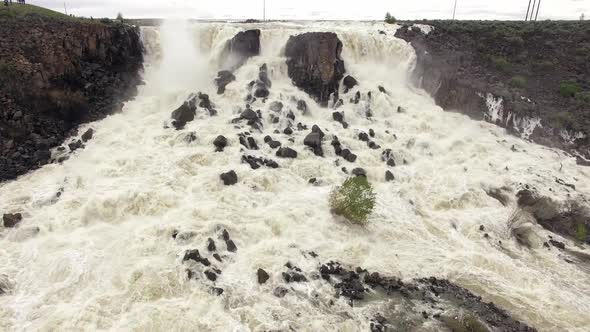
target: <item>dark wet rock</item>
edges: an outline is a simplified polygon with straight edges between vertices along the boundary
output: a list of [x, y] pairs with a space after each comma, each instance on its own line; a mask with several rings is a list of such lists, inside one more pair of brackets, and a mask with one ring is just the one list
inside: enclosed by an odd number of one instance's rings
[[294, 150], [290, 148], [286, 147], [281, 147], [281, 148], [277, 150], [276, 155], [277, 156], [281, 158], [293, 158], [291, 159], [297, 158], [298, 153]]
[[217, 253], [216, 253], [212, 255], [218, 262], [222, 262], [222, 260], [219, 254]]
[[480, 225], [479, 230], [481, 231], [485, 231], [485, 229], [484, 225]]
[[590, 244], [590, 209], [586, 204], [579, 201], [571, 200], [563, 202], [558, 202], [548, 197], [540, 195], [532, 188], [520, 190], [517, 194], [518, 202], [519, 207], [532, 214], [540, 225], [544, 228], [559, 235]]
[[84, 146], [81, 140], [78, 140], [73, 142], [69, 144], [68, 145], [68, 146], [71, 152], [73, 152], [84, 147]]
[[257, 144], [257, 143], [253, 137], [247, 137], [248, 146], [253, 150], [258, 150], [259, 148]]
[[214, 145], [216, 149], [214, 150], [217, 152], [222, 152], [227, 145], [228, 143], [227, 139], [222, 135], [220, 135], [213, 141], [213, 145]]
[[278, 101], [274, 101], [270, 104], [269, 109], [272, 111], [277, 113], [281, 112], [284, 106], [282, 105], [284, 104]]
[[184, 137], [184, 141], [189, 144], [196, 141], [197, 140], [197, 136], [195, 131], [187, 133]]
[[288, 127], [284, 129], [283, 133], [287, 135], [292, 135], [293, 133], [293, 131], [291, 127]]
[[367, 144], [367, 145], [370, 149], [377, 150], [381, 148], [380, 146], [373, 141], [369, 141]]
[[382, 93], [387, 94], [387, 93], [386, 89], [382, 86], [378, 86], [378, 90]]
[[243, 65], [249, 58], [260, 55], [260, 30], [256, 29], [257, 30], [249, 30], [240, 32], [237, 34], [230, 40], [225, 45], [220, 58], [221, 68], [232, 72]]
[[[454, 331], [510, 331], [535, 332], [535, 329], [513, 319], [508, 313], [497, 307], [492, 303], [483, 302], [481, 297], [475, 295], [465, 289], [455, 285], [448, 281], [435, 278], [416, 279], [406, 283], [395, 277], [386, 276], [359, 268], [354, 271], [344, 268], [339, 263], [331, 262], [318, 267], [321, 277], [333, 286], [339, 296], [349, 299], [351, 305], [356, 301], [378, 301], [383, 297], [388, 298], [396, 303], [396, 310], [402, 311], [410, 320], [425, 321], [430, 316], [422, 308], [426, 307], [437, 308], [447, 308], [453, 312], [466, 312], [475, 317], [480, 322], [483, 329], [475, 330], [469, 328], [456, 330], [442, 322], [442, 316], [437, 312], [432, 317], [439, 320], [447, 329]], [[388, 321], [381, 317], [374, 320], [373, 328], [387, 324], [392, 331], [404, 330], [410, 326], [396, 325], [402, 322]], [[380, 294], [368, 296], [369, 292]]]
[[226, 245], [227, 251], [231, 252], [235, 252], [237, 251], [237, 247], [233, 241], [234, 240], [229, 239], [225, 241], [226, 243]]
[[373, 129], [369, 129], [369, 136], [373, 138], [375, 137], [375, 133]]
[[249, 133], [243, 133], [239, 134], [239, 141], [241, 145], [250, 150], [258, 150], [259, 148], [256, 141], [253, 137], [249, 136], [248, 137]]
[[232, 82], [236, 80], [236, 78], [233, 74], [233, 73], [227, 70], [223, 70], [218, 72], [218, 76], [215, 80], [215, 82], [218, 88], [217, 93], [220, 95], [224, 93], [227, 85]]
[[344, 91], [345, 95], [346, 93], [357, 85], [358, 85], [358, 81], [353, 77], [349, 75], [347, 75], [343, 80]]
[[258, 98], [265, 98], [269, 96], [270, 94], [268, 87], [262, 84], [257, 83], [254, 87], [253, 90], [254, 91], [253, 95]]
[[213, 239], [212, 238], [208, 238], [207, 243], [207, 249], [209, 252], [213, 252], [216, 251], [216, 245]]
[[224, 290], [224, 289], [216, 287], [212, 287], [210, 290], [210, 293], [213, 295], [217, 296], [221, 296], [223, 294]]
[[577, 165], [589, 167], [587, 166], [590, 166], [590, 160], [588, 160], [577, 155], [576, 160]]
[[213, 281], [213, 282], [217, 280], [217, 276], [218, 277], [216, 273], [210, 270], [206, 270], [204, 273], [208, 280]]
[[344, 113], [342, 112], [333, 112], [332, 114], [334, 121], [341, 123], [345, 122], [344, 121]]
[[388, 170], [387, 172], [386, 170], [385, 177], [386, 181], [390, 182], [395, 180], [395, 178], [392, 172]]
[[259, 76], [258, 78], [264, 85], [265, 86], [269, 88], [272, 87], [272, 83], [268, 76], [268, 69], [266, 64], [264, 64], [260, 67], [259, 72]]
[[190, 260], [192, 260], [205, 266], [210, 266], [211, 264], [207, 258], [202, 257], [197, 249], [193, 249], [195, 250], [187, 250], [183, 258], [183, 262]]
[[312, 132], [307, 135], [304, 140], [304, 145], [305, 145], [311, 148], [315, 155], [318, 156], [323, 157], [324, 155], [322, 147], [322, 140], [323, 134], [319, 128], [318, 129], [319, 131], [314, 132], [312, 129]]
[[298, 100], [297, 105], [297, 110], [301, 111], [303, 115], [307, 114], [308, 108], [307, 103], [303, 100]]
[[358, 134], [358, 139], [362, 141], [367, 142], [369, 141], [369, 137], [367, 133], [362, 132]]
[[387, 330], [387, 319], [380, 315], [376, 315], [371, 321], [370, 326], [370, 332], [386, 332]]
[[251, 168], [255, 170], [258, 169], [262, 166], [266, 166], [270, 168], [279, 168], [279, 164], [277, 162], [270, 159], [262, 158], [251, 156], [242, 156], [242, 162], [249, 164]]
[[549, 240], [549, 243], [555, 247], [562, 250], [565, 250], [565, 244], [562, 242], [561, 242], [554, 240]]
[[351, 99], [351, 103], [356, 104], [358, 104], [359, 103], [361, 99], [361, 95], [360, 91], [357, 91], [355, 94], [354, 98]]
[[298, 272], [294, 271], [291, 271], [287, 272], [282, 272], [283, 280], [288, 283], [295, 282], [295, 283], [306, 282], [308, 281], [306, 277], [302, 274]]
[[268, 281], [270, 277], [268, 273], [264, 270], [260, 268], [257, 271], [257, 279], [259, 284], [263, 284], [267, 282]]
[[249, 120], [259, 120], [258, 114], [250, 108], [245, 109], [240, 115], [241, 120], [242, 119]]
[[83, 142], [87, 142], [93, 138], [94, 133], [94, 129], [90, 128], [89, 129], [85, 131], [81, 137], [81, 138]]
[[273, 295], [279, 298], [281, 298], [285, 297], [289, 290], [283, 287], [279, 286], [273, 290]]
[[287, 58], [288, 75], [292, 80], [294, 85], [302, 89], [317, 100], [323, 106], [327, 106], [330, 95], [338, 93], [339, 81], [343, 78], [345, 70], [344, 62], [341, 58], [342, 44], [335, 33], [327, 32], [311, 32], [290, 37], [285, 48], [285, 54]]
[[238, 182], [238, 178], [236, 173], [234, 173], [236, 172], [232, 170], [228, 172], [221, 174], [220, 177], [224, 184], [225, 185], [227, 186], [234, 185]]
[[506, 192], [510, 189], [508, 188], [494, 188], [486, 190], [486, 194], [500, 202], [503, 206], [507, 206], [510, 204], [511, 198], [509, 194]]
[[308, 183], [313, 184], [314, 184], [318, 181], [317, 180], [316, 178], [312, 178], [308, 180]]
[[177, 130], [183, 129], [186, 124], [187, 123], [194, 120], [196, 113], [196, 102], [195, 98], [191, 98], [183, 103], [179, 108], [172, 112], [171, 117], [173, 119], [172, 124]]
[[277, 148], [281, 146], [281, 143], [279, 141], [275, 141], [273, 140], [268, 142], [268, 145], [273, 149]]
[[12, 228], [19, 224], [22, 220], [22, 214], [20, 213], [16, 213], [14, 214], [4, 214], [3, 217], [3, 223], [4, 227], [8, 228]]
[[334, 103], [333, 108], [335, 110], [341, 107], [342, 105], [343, 107], [344, 101], [341, 99], [340, 99]]
[[343, 149], [340, 155], [341, 157], [350, 162], [353, 163], [356, 161], [357, 157], [357, 156], [348, 149]]
[[289, 111], [286, 116], [289, 119], [293, 121], [295, 121], [295, 114], [291, 111]]
[[360, 176], [365, 177], [367, 176], [366, 171], [362, 168], [355, 168], [354, 170], [353, 168], [352, 174], [356, 176]]

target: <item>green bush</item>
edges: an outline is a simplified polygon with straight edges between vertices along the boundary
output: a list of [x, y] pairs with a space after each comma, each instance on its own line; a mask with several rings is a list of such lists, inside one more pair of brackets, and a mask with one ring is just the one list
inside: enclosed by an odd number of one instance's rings
[[371, 185], [365, 176], [357, 176], [349, 178], [339, 187], [333, 190], [330, 196], [330, 205], [333, 213], [343, 217], [354, 223], [361, 224], [365, 224], [369, 215], [371, 214], [375, 206], [376, 196]]
[[584, 223], [578, 223], [577, 225], [576, 236], [577, 234], [577, 239], [582, 242], [585, 242], [587, 237], [587, 231], [586, 227]]
[[504, 57], [498, 56], [493, 56], [492, 55], [491, 60], [496, 68], [499, 70], [506, 72], [510, 71], [511, 65], [509, 61]]
[[527, 85], [527, 80], [525, 77], [521, 76], [515, 76], [511, 78], [510, 83], [509, 81], [510, 86], [517, 88], [525, 88]]
[[385, 23], [391, 24], [395, 24], [397, 21], [395, 17], [393, 16], [388, 12], [387, 11], [385, 18]]
[[578, 83], [571, 81], [567, 81], [565, 82], [561, 82], [560, 86], [559, 87], [559, 92], [562, 96], [567, 97], [573, 97], [582, 90]]

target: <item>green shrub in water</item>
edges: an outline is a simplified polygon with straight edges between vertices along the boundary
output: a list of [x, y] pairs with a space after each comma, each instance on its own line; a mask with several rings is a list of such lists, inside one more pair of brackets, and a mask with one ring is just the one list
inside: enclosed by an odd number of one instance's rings
[[559, 89], [560, 94], [565, 97], [573, 97], [578, 93], [582, 91], [582, 89], [579, 85], [578, 83], [571, 81], [564, 81], [566, 82], [561, 82]]
[[343, 217], [354, 223], [361, 224], [365, 224], [369, 215], [371, 214], [375, 206], [376, 196], [371, 185], [365, 176], [357, 176], [349, 178], [339, 187], [333, 190], [330, 196], [330, 205], [333, 213]]

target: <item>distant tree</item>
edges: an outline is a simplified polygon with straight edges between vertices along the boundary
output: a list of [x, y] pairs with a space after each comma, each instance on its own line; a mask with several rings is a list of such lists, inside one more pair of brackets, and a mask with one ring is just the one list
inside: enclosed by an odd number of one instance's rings
[[119, 12], [117, 15], [116, 20], [123, 22], [124, 20], [122, 13]]
[[397, 21], [395, 17], [393, 16], [388, 12], [387, 12], [385, 16], [385, 22], [389, 24], [393, 24]]
[[580, 16], [580, 21], [584, 21], [585, 19], [585, 15], [583, 12]]

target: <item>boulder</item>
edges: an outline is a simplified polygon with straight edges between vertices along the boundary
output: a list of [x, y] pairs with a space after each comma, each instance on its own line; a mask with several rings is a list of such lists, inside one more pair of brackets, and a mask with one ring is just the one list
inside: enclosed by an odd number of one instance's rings
[[238, 180], [237, 174], [233, 170], [226, 173], [221, 174], [220, 177], [224, 184], [225, 185], [227, 186], [236, 184]]
[[345, 94], [349, 92], [348, 91], [358, 85], [358, 81], [353, 77], [349, 75], [345, 77], [343, 81], [344, 88], [344, 92]]
[[193, 121], [195, 117], [196, 113], [196, 108], [195, 99], [193, 98], [184, 102], [179, 108], [172, 112], [171, 117], [173, 119], [172, 124], [177, 130], [183, 129], [187, 122]]
[[308, 108], [307, 103], [303, 100], [299, 100], [297, 103], [297, 110], [301, 111], [303, 115], [307, 114]]
[[323, 106], [327, 106], [330, 95], [338, 93], [339, 81], [344, 77], [345, 67], [341, 55], [343, 45], [336, 34], [331, 32], [311, 32], [290, 37], [285, 48], [285, 54], [287, 58], [288, 75], [292, 80], [295, 86], [300, 88], [313, 97]]
[[249, 58], [260, 55], [260, 30], [256, 29], [240, 32], [227, 42], [221, 54], [220, 63], [222, 69], [232, 72], [241, 67]]
[[89, 128], [81, 137], [82, 141], [85, 142], [89, 141], [93, 137], [94, 131], [92, 128]]
[[213, 145], [214, 145], [216, 149], [214, 150], [217, 152], [222, 152], [227, 145], [228, 143], [227, 139], [222, 135], [220, 135], [213, 141]]
[[22, 215], [21, 213], [17, 213], [15, 214], [4, 214], [3, 217], [3, 221], [4, 227], [8, 228], [12, 228], [14, 227], [22, 221]]
[[217, 93], [219, 94], [223, 94], [227, 85], [232, 82], [237, 78], [233, 75], [233, 73], [227, 70], [223, 70], [218, 72], [218, 76], [215, 80], [215, 82], [218, 88]]
[[385, 177], [386, 181], [390, 182], [395, 180], [395, 178], [392, 172], [388, 170], [387, 172], [386, 170]]
[[324, 157], [322, 156], [324, 156], [321, 144], [322, 144], [322, 138], [319, 132], [311, 132], [305, 137], [304, 141], [304, 145], [305, 145], [311, 148], [316, 156]]
[[366, 177], [366, 171], [362, 168], [354, 168], [352, 172], [353, 175], [358, 176]]
[[281, 112], [283, 108], [283, 104], [281, 102], [277, 101], [273, 101], [270, 105], [269, 109], [274, 112], [278, 112], [277, 113]]
[[281, 147], [283, 148], [278, 149], [276, 153], [276, 156], [282, 158], [293, 158], [291, 159], [297, 158], [297, 154], [298, 155], [296, 151], [290, 148], [286, 147]]
[[270, 277], [266, 271], [262, 269], [259, 268], [257, 271], [257, 279], [259, 284], [263, 284], [267, 282]]

